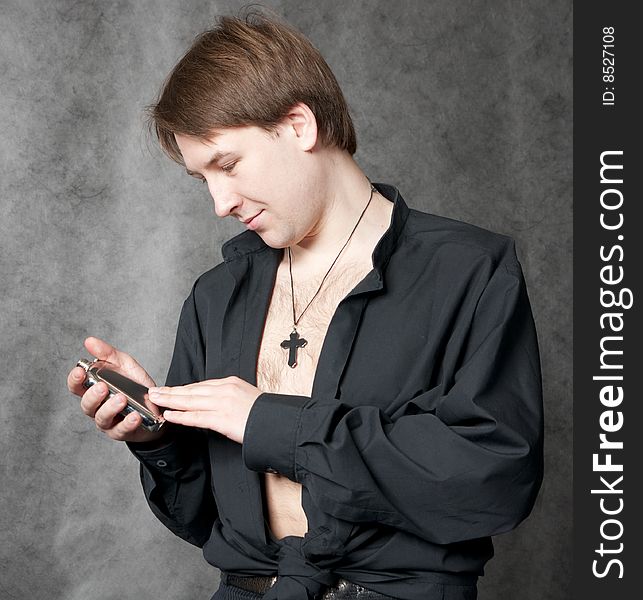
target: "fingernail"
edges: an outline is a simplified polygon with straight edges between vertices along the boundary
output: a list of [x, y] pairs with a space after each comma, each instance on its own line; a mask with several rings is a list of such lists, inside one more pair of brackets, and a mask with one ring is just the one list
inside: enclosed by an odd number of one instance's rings
[[131, 414], [127, 415], [126, 420], [130, 423], [132, 423], [136, 422], [137, 418], [136, 413], [129, 413]]
[[147, 390], [151, 393], [157, 393], [159, 389], [158, 387], [151, 387]]

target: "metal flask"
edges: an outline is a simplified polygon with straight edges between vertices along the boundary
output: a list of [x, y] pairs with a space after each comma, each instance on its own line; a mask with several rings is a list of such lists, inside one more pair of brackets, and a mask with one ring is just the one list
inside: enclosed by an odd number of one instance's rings
[[97, 359], [91, 360], [81, 359], [76, 363], [86, 371], [87, 375], [83, 385], [86, 389], [102, 381], [107, 385], [109, 392], [106, 400], [119, 393], [123, 394], [128, 403], [120, 413], [124, 417], [133, 411], [140, 414], [142, 418], [141, 427], [153, 432], [158, 432], [165, 422], [162, 416], [155, 415], [145, 404], [145, 399], [148, 393], [148, 388], [135, 382], [115, 371], [111, 363]]

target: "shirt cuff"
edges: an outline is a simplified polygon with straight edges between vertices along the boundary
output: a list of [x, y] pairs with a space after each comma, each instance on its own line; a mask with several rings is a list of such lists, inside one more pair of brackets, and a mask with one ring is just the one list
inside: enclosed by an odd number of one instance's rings
[[151, 471], [170, 476], [174, 475], [186, 467], [186, 458], [174, 438], [171, 438], [165, 443], [156, 447], [151, 444], [147, 445], [142, 443], [126, 443], [131, 452], [144, 466], [148, 467]]
[[245, 428], [242, 449], [242, 457], [247, 468], [255, 471], [281, 474], [297, 482], [295, 470], [295, 452], [302, 411], [306, 403], [310, 402], [311, 398], [306, 396], [290, 395], [264, 392], [260, 395], [251, 408]]

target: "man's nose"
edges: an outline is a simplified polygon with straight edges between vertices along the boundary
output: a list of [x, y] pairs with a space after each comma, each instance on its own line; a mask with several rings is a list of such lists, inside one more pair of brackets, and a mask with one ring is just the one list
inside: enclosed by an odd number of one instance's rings
[[217, 216], [222, 218], [228, 216], [240, 204], [238, 196], [224, 186], [218, 186], [213, 182], [208, 184], [208, 185], [211, 196], [214, 202], [214, 209]]

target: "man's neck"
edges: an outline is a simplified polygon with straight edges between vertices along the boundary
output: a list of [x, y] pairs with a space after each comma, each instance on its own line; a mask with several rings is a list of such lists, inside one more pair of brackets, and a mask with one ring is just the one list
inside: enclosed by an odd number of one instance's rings
[[[340, 259], [344, 263], [360, 263], [369, 260], [375, 245], [389, 226], [393, 204], [374, 190], [371, 198], [370, 182], [351, 157], [343, 156], [332, 161], [332, 173], [325, 179], [333, 183], [323, 190], [325, 211], [317, 225], [302, 241], [291, 246], [293, 270], [314, 272], [320, 269], [327, 269], [345, 244], [363, 212], [366, 209]], [[288, 261], [287, 250], [284, 254], [284, 261]]]

